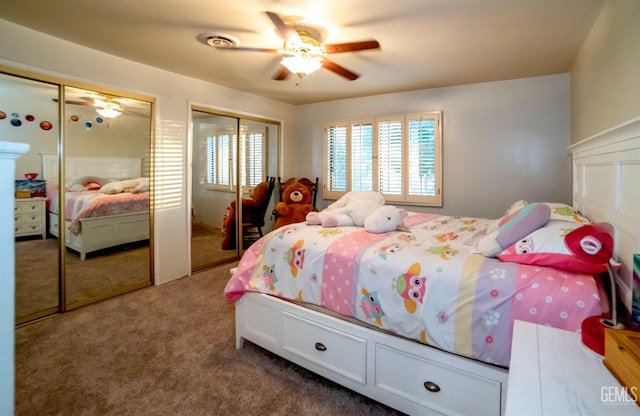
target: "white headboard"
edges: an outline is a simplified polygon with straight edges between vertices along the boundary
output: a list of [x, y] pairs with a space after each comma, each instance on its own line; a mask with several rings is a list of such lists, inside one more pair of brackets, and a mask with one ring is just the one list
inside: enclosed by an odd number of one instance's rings
[[[95, 176], [107, 179], [116, 178], [137, 178], [142, 176], [142, 157], [86, 156], [65, 156], [65, 177], [67, 182], [79, 177], [90, 176]], [[42, 153], [42, 171], [43, 179], [57, 182], [58, 174], [58, 154]]]
[[617, 278], [620, 296], [625, 306], [631, 311], [633, 280], [633, 253], [640, 253], [640, 117], [584, 140], [570, 147], [573, 161], [573, 204], [575, 208], [595, 222], [608, 222], [615, 227], [615, 249], [614, 260], [623, 263]]

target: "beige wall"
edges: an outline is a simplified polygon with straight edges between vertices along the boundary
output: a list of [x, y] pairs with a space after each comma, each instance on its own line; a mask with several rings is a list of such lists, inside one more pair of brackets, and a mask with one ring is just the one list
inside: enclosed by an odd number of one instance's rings
[[582, 48], [571, 71], [571, 105], [572, 143], [576, 143], [593, 135], [630, 120], [640, 117], [640, 0], [608, 0]]
[[[323, 122], [328, 121], [442, 110], [443, 124], [443, 196], [444, 204], [442, 208], [408, 206], [409, 210], [437, 213], [443, 215], [464, 215], [497, 219], [516, 200], [571, 202], [571, 159], [566, 149], [570, 144], [570, 87], [568, 74], [411, 91], [298, 106], [298, 169], [290, 176], [323, 177]], [[324, 207], [330, 203], [320, 192], [318, 208]]]

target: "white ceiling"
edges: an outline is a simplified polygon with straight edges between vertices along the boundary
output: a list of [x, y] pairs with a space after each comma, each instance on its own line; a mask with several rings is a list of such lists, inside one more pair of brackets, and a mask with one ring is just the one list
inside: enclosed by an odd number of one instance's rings
[[[0, 0], [0, 18], [85, 46], [153, 66], [292, 104], [303, 104], [386, 93], [545, 75], [569, 72], [578, 52], [601, 10], [605, 0], [271, 0], [57, 0]], [[280, 63], [277, 54], [217, 50], [198, 40], [202, 33], [222, 33], [237, 38], [243, 47], [279, 48], [281, 43], [264, 11], [272, 11], [281, 16], [301, 16], [330, 30], [326, 43], [339, 43], [376, 38], [382, 49], [330, 55], [331, 60], [362, 76], [355, 81], [349, 81], [324, 69], [305, 77], [298, 86], [294, 75], [281, 82], [270, 79]]]

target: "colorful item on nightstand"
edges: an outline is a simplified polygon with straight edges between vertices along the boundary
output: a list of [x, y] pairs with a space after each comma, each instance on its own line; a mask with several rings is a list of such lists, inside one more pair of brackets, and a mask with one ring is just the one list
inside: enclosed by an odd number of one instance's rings
[[582, 342], [590, 349], [600, 355], [604, 355], [604, 333], [605, 328], [621, 329], [625, 327], [617, 321], [617, 310], [615, 273], [610, 263], [614, 248], [613, 227], [606, 223], [584, 225], [572, 231], [565, 236], [565, 244], [572, 254], [581, 260], [589, 263], [606, 265], [610, 281], [611, 295], [610, 307], [612, 318], [608, 319], [598, 316], [593, 316], [584, 320], [582, 324]]
[[[46, 180], [37, 180], [35, 175], [34, 179], [28, 180], [15, 180], [15, 194], [17, 198], [44, 197], [46, 196]], [[33, 175], [35, 174], [26, 174], [25, 177]]]

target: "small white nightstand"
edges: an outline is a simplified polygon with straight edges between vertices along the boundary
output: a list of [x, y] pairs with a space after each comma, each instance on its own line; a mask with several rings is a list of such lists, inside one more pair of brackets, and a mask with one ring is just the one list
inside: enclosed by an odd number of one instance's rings
[[505, 416], [540, 415], [640, 415], [640, 408], [636, 404], [633, 395], [640, 393], [628, 391], [620, 384], [602, 363], [602, 358], [581, 343], [581, 334], [520, 321], [516, 321], [514, 327]]
[[45, 208], [46, 198], [40, 197], [33, 198], [15, 198], [15, 214], [14, 218], [15, 224], [15, 236], [17, 237], [22, 236], [41, 235], [43, 239], [46, 239], [46, 223]]

